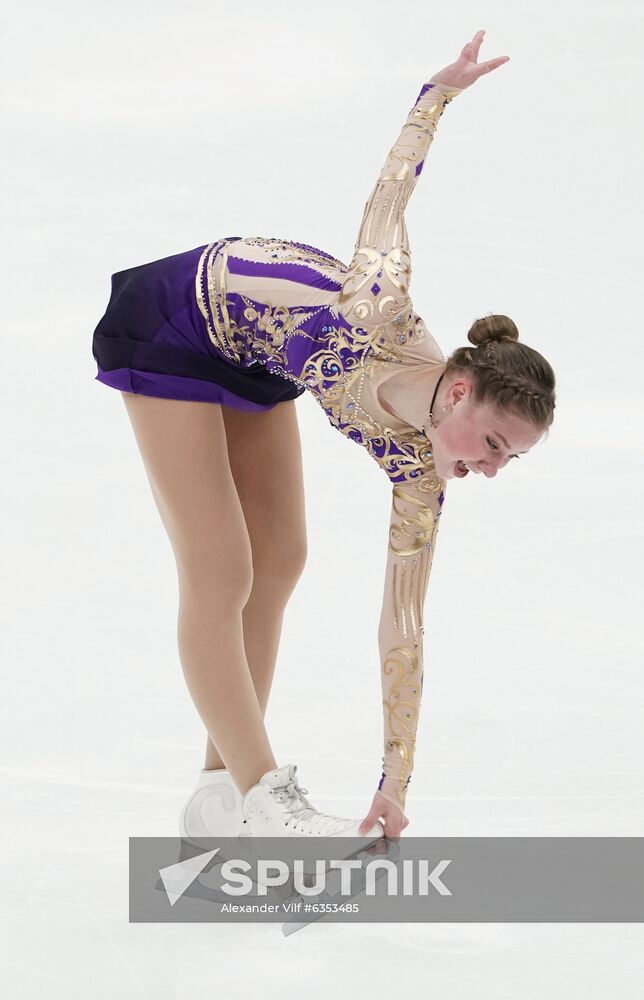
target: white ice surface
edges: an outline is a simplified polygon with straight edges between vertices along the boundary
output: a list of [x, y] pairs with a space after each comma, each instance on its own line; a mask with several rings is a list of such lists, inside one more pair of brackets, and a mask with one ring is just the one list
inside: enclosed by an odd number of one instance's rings
[[[564, 1000], [644, 997], [644, 935], [641, 924], [317, 924], [285, 940], [277, 924], [128, 924], [127, 837], [176, 835], [179, 810], [203, 763], [204, 731], [183, 681], [176, 648], [177, 573], [119, 394], [96, 382], [90, 335], [108, 302], [110, 273], [235, 234], [277, 236], [309, 243], [349, 260], [367, 196], [422, 83], [453, 58], [478, 28], [488, 29], [480, 58], [509, 54], [512, 60], [460, 96], [446, 111], [407, 214], [414, 264], [413, 301], [446, 353], [463, 343], [472, 319], [491, 311], [512, 315], [525, 340], [551, 360], [558, 378], [557, 416], [548, 440], [492, 480], [476, 477], [450, 483], [426, 607], [425, 691], [409, 810], [413, 835], [644, 835], [642, 560], [643, 457], [642, 450], [642, 5], [631, 2], [366, 3], [78, 2], [30, 2], [6, 7], [0, 20], [3, 166], [2, 497], [0, 826], [5, 877], [1, 892], [2, 988], [10, 997], [83, 999], [300, 997], [429, 995], [445, 1000]], [[307, 396], [297, 401], [304, 451], [310, 558], [288, 610], [267, 722], [278, 762], [294, 761], [317, 806], [357, 816], [367, 811], [379, 773], [382, 722], [376, 636], [389, 515], [389, 484], [365, 452], [330, 429], [318, 405]], [[365, 531], [374, 542], [363, 563]]]

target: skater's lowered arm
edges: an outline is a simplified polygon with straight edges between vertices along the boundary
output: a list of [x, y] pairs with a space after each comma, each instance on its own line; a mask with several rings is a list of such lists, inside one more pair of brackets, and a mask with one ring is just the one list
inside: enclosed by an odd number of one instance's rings
[[444, 491], [436, 492], [436, 478], [431, 478], [432, 490], [425, 492], [416, 485], [396, 484], [393, 488], [384, 592], [378, 637], [381, 665], [384, 729], [383, 771], [378, 790], [380, 794], [404, 813], [407, 788], [413, 768], [416, 736], [423, 682], [423, 620], [424, 604], [436, 540]]

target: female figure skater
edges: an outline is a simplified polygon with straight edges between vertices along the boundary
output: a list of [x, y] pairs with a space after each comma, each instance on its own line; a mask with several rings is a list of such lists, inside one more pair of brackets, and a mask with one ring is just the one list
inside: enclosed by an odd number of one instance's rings
[[[397, 837], [408, 824], [404, 804], [411, 775], [423, 679], [423, 607], [447, 480], [473, 473], [493, 477], [512, 459], [531, 450], [552, 422], [555, 403], [553, 370], [540, 354], [518, 341], [517, 327], [504, 315], [477, 319], [468, 334], [472, 347], [457, 349], [447, 360], [413, 308], [408, 292], [412, 272], [404, 211], [419, 176], [441, 114], [450, 100], [509, 57], [477, 63], [484, 32], [479, 30], [453, 63], [424, 84], [367, 202], [350, 266], [313, 247], [280, 239], [227, 237], [196, 249], [113, 274], [111, 301], [92, 338], [99, 381], [121, 390], [159, 512], [173, 548], [179, 580], [178, 646], [185, 679], [208, 734], [204, 768], [180, 818], [183, 836], [383, 836]], [[285, 607], [305, 564], [306, 548], [302, 465], [294, 400], [307, 389], [320, 404], [332, 426], [367, 450], [393, 484], [385, 583], [379, 630], [384, 723], [382, 773], [369, 811], [362, 822], [321, 814], [306, 798], [292, 763], [277, 766], [264, 724]]]

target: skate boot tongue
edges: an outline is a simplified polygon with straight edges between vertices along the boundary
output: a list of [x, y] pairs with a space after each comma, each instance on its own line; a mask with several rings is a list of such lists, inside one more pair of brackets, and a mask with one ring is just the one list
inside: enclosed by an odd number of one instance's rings
[[283, 767], [266, 773], [260, 779], [260, 784], [266, 785], [271, 788], [277, 788], [286, 786], [295, 781], [296, 777], [297, 765], [288, 764]]
[[313, 807], [306, 797], [308, 789], [301, 787], [297, 781], [297, 765], [289, 764], [283, 767], [267, 773], [261, 777], [260, 782], [271, 789], [271, 793], [288, 811], [294, 818], [302, 820], [312, 818], [321, 814]]

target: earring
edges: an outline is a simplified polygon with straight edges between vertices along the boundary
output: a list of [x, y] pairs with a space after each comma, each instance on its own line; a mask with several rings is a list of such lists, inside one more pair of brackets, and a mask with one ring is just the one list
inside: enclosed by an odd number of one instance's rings
[[[429, 421], [432, 427], [436, 429], [441, 425], [436, 422], [434, 418], [433, 413], [429, 412]], [[447, 411], [448, 407], [447, 405], [443, 405], [441, 409], [441, 412]]]

